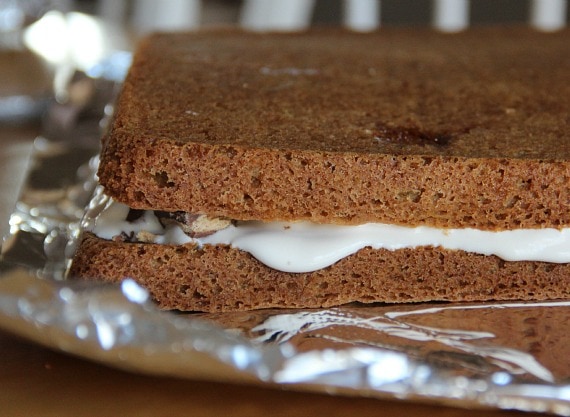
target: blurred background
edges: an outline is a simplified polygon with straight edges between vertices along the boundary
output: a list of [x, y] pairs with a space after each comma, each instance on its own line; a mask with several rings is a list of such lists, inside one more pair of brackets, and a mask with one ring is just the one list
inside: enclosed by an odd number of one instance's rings
[[0, 122], [19, 122], [37, 117], [45, 109], [45, 100], [54, 95], [61, 100], [66, 99], [65, 86], [76, 70], [83, 71], [94, 77], [119, 79], [128, 63], [129, 54], [139, 37], [153, 30], [188, 30], [204, 27], [235, 25], [255, 30], [298, 30], [313, 25], [341, 25], [356, 30], [366, 31], [393, 25], [431, 25], [443, 31], [459, 31], [470, 25], [497, 24], [529, 24], [541, 30], [557, 30], [567, 25], [569, 15], [568, 0], [227, 0], [0, 0]]
[[[530, 21], [533, 8], [552, 7], [553, 11], [565, 9], [560, 20], [568, 21], [568, 8], [563, 5], [568, 0], [474, 0], [470, 1], [460, 0], [437, 1], [431, 0], [269, 0], [201, 0], [78, 0], [69, 2], [69, 6], [93, 15], [100, 15], [124, 24], [133, 24], [145, 29], [154, 26], [187, 26], [238, 23], [263, 26], [272, 24], [276, 26], [283, 25], [290, 13], [289, 21], [296, 16], [299, 27], [308, 24], [344, 24], [351, 8], [361, 8], [378, 15], [368, 18], [377, 18], [384, 25], [431, 25], [438, 8], [458, 9], [467, 8], [471, 24], [520, 23]], [[270, 11], [273, 6], [280, 19], [274, 17]], [[256, 15], [260, 21], [255, 23], [251, 22], [252, 15]]]

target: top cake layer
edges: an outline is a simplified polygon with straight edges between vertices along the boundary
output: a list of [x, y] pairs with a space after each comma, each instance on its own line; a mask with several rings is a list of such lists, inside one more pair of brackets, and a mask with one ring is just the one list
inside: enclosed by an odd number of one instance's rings
[[227, 32], [158, 35], [146, 40], [137, 57], [118, 111], [121, 132], [148, 138], [250, 147], [348, 152], [552, 159], [570, 158], [570, 147], [561, 145], [569, 142], [570, 72], [569, 32], [541, 34], [527, 30], [473, 30], [457, 34], [386, 29], [374, 34], [323, 31], [300, 34], [263, 34]]
[[525, 227], [563, 226], [570, 223], [568, 210], [570, 174], [570, 30], [545, 34], [522, 28], [480, 28], [457, 34], [444, 34], [429, 30], [384, 29], [374, 34], [351, 33], [339, 30], [321, 30], [295, 34], [269, 34], [223, 31], [152, 35], [141, 44], [119, 99], [115, 119], [103, 148], [100, 178], [110, 195], [134, 207], [189, 211], [242, 219], [306, 219], [323, 222], [358, 223], [369, 221], [494, 229]]

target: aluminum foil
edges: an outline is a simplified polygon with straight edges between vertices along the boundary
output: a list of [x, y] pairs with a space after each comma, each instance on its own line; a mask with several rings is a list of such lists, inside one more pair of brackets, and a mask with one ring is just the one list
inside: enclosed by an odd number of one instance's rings
[[71, 81], [70, 88], [89, 86], [89, 95], [78, 103], [52, 104], [44, 125], [44, 136], [36, 140], [32, 167], [11, 221], [11, 232], [3, 245], [0, 266], [0, 327], [47, 346], [130, 371], [179, 377], [242, 382], [335, 394], [433, 402], [465, 407], [488, 407], [550, 412], [570, 416], [570, 301], [491, 303], [429, 303], [406, 305], [348, 305], [335, 308], [310, 310], [269, 310], [216, 314], [196, 314], [159, 311], [143, 288], [128, 279], [120, 285], [89, 283], [64, 279], [85, 206], [96, 186], [93, 177], [100, 134], [117, 88], [116, 82], [79, 75]]

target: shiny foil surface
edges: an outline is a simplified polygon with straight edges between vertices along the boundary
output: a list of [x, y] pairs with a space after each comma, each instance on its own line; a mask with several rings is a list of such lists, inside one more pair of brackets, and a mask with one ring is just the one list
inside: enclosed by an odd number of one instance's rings
[[68, 280], [65, 275], [84, 211], [96, 186], [93, 178], [100, 135], [118, 86], [112, 81], [76, 74], [68, 88], [90, 89], [87, 98], [64, 104], [53, 103], [44, 123], [44, 135], [36, 140], [32, 164], [15, 211], [10, 219], [11, 231], [3, 246], [0, 267], [0, 327], [53, 348], [122, 369], [157, 375], [242, 382], [343, 395], [364, 396], [442, 403], [463, 407], [486, 407], [548, 412], [570, 416], [570, 301], [489, 303], [428, 303], [404, 305], [348, 305], [335, 308], [310, 310], [269, 310], [216, 314], [164, 312], [156, 307], [145, 290], [129, 279], [117, 286]]

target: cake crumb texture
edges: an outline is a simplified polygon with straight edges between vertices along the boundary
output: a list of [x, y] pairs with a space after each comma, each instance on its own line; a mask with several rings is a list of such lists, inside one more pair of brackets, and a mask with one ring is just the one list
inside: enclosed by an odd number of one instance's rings
[[309, 273], [285, 273], [267, 267], [245, 252], [226, 246], [205, 246], [200, 249], [190, 244], [177, 246], [105, 241], [87, 232], [74, 258], [70, 273], [71, 277], [118, 282], [130, 277], [148, 290], [161, 308], [188, 311], [220, 312], [278, 307], [283, 308], [306, 308], [329, 307], [357, 301], [364, 303], [382, 302], [396, 303], [435, 301], [540, 300], [570, 297], [570, 265], [539, 262], [506, 262], [497, 257], [429, 247], [391, 251], [366, 248], [324, 269]]
[[519, 228], [568, 227], [570, 220], [570, 30], [544, 34], [525, 28], [479, 28], [449, 35], [431, 30], [385, 29], [368, 35], [337, 30], [319, 30], [295, 34], [264, 34], [230, 30], [153, 35], [140, 45], [118, 103], [114, 122], [104, 142], [99, 177], [109, 195], [133, 208], [191, 212], [242, 220], [309, 220], [318, 222], [354, 224], [372, 222], [443, 227], [474, 227], [491, 230]]

